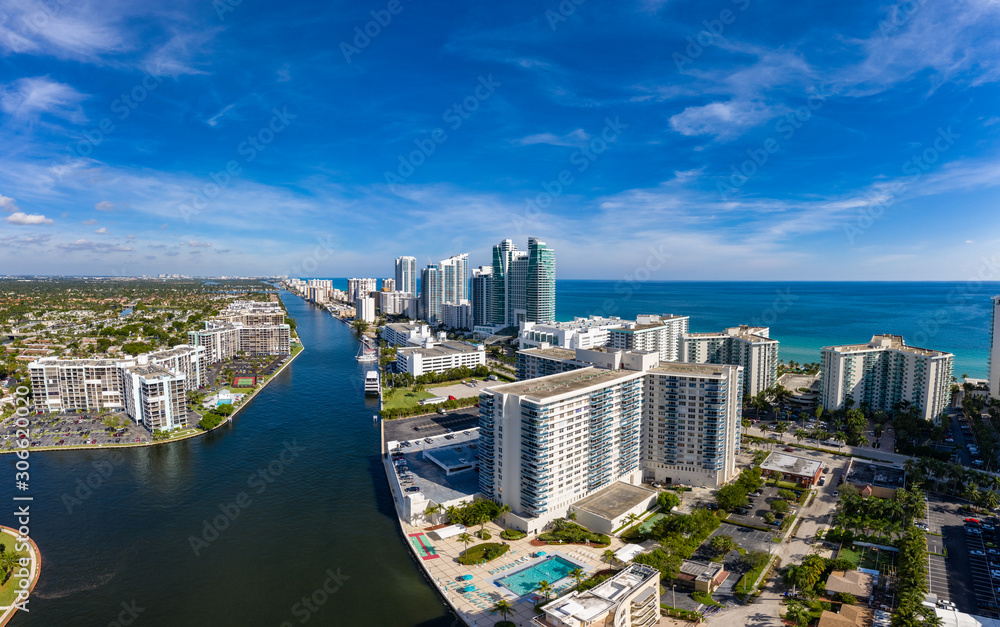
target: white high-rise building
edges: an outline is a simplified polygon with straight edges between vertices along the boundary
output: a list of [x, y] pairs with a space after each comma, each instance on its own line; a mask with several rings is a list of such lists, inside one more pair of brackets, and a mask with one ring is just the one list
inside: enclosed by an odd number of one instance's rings
[[953, 362], [953, 354], [939, 351], [907, 346], [900, 335], [874, 335], [869, 343], [826, 347], [822, 349], [821, 397], [824, 408], [832, 410], [840, 409], [848, 398], [853, 399], [855, 407], [865, 405], [873, 411], [894, 412], [898, 403], [905, 402], [917, 407], [925, 420], [937, 421], [949, 402]]
[[994, 296], [992, 302], [991, 348], [989, 366], [989, 381], [990, 397], [1000, 399], [1000, 296]]
[[376, 317], [375, 308], [375, 299], [371, 296], [363, 296], [355, 300], [355, 319], [369, 323], [373, 323]]
[[638, 315], [634, 324], [625, 325], [621, 328], [609, 328], [609, 347], [627, 350], [653, 350], [658, 351], [661, 362], [680, 361], [682, 337], [688, 331], [689, 317], [670, 314], [662, 315]]
[[473, 328], [472, 319], [472, 305], [467, 301], [461, 301], [457, 303], [443, 303], [441, 306], [441, 322], [446, 327], [463, 330], [470, 330]]
[[716, 487], [736, 476], [735, 462], [740, 443], [741, 366], [673, 363], [655, 365], [656, 355], [634, 353], [622, 370], [585, 367], [543, 377], [489, 388], [480, 393], [479, 489], [487, 498], [509, 506], [516, 526], [528, 532], [539, 530], [554, 519], [567, 516], [570, 505], [618, 481], [638, 485], [645, 479], [710, 487]]
[[376, 303], [377, 308], [384, 314], [389, 315], [402, 315], [406, 313], [406, 309], [407, 301], [413, 297], [409, 293], [401, 291], [375, 292], [378, 299]]
[[462, 253], [441, 261], [439, 265], [442, 276], [442, 303], [459, 303], [463, 301], [468, 301], [468, 253]]
[[395, 288], [396, 284], [394, 278], [383, 278], [381, 284], [380, 291], [385, 292], [389, 292], [396, 291]]
[[417, 287], [417, 277], [416, 258], [411, 256], [403, 256], [395, 259], [395, 285], [397, 290], [410, 293], [414, 297], [418, 296]]
[[372, 292], [376, 291], [376, 278], [349, 278], [347, 294], [351, 302], [363, 296], [367, 296]]
[[687, 333], [683, 334], [681, 361], [695, 363], [729, 364], [744, 366], [743, 386], [744, 394], [754, 395], [774, 385], [777, 380], [778, 354], [779, 341], [769, 338], [769, 329], [765, 327], [753, 327], [743, 325], [729, 328], [720, 333]]
[[441, 323], [441, 306], [443, 302], [443, 289], [442, 272], [437, 264], [431, 264], [422, 270], [421, 277], [421, 292], [420, 299], [421, 317], [429, 323], [435, 326]]

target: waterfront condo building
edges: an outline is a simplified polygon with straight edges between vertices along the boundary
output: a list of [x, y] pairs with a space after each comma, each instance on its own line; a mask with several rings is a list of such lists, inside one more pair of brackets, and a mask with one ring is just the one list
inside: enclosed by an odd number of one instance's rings
[[635, 323], [621, 328], [609, 328], [609, 347], [626, 350], [658, 351], [661, 362], [680, 360], [682, 336], [688, 331], [689, 317], [670, 314], [660, 315], [638, 315]]
[[401, 291], [381, 291], [376, 293], [376, 306], [383, 314], [390, 315], [405, 315], [408, 302], [412, 297], [409, 293]]
[[286, 355], [290, 353], [290, 324], [249, 326], [237, 325], [206, 319], [204, 329], [188, 332], [189, 344], [206, 348], [205, 356], [207, 363], [211, 364], [233, 358], [242, 352], [249, 356], [264, 355]]
[[355, 316], [356, 320], [361, 320], [368, 323], [373, 323], [376, 317], [375, 304], [375, 298], [369, 295], [357, 298], [355, 301]]
[[29, 364], [28, 368], [31, 381], [35, 408], [49, 412], [70, 411], [98, 411], [102, 409], [124, 409], [123, 390], [121, 371], [123, 361], [112, 359], [60, 359], [56, 357], [44, 357]]
[[589, 495], [620, 480], [637, 486], [642, 480], [639, 453], [640, 425], [642, 417], [642, 372], [587, 368], [536, 379], [492, 387], [480, 393], [479, 490], [488, 498], [512, 508], [507, 520], [526, 532], [538, 531], [554, 519], [566, 516], [570, 505]]
[[556, 346], [569, 349], [590, 348], [611, 345], [610, 330], [624, 327], [632, 323], [616, 317], [591, 316], [587, 318], [577, 317], [572, 321], [536, 323], [532, 322], [525, 322], [520, 327], [517, 346], [521, 349], [537, 347]]
[[376, 292], [376, 278], [348, 278], [348, 284], [347, 295], [350, 302], [354, 302], [361, 297], [366, 297], [372, 292]]
[[989, 362], [989, 384], [990, 396], [996, 399], [1000, 399], [1000, 296], [993, 296], [992, 301], [991, 347]]
[[490, 324], [504, 326], [516, 326], [523, 322], [547, 322], [555, 320], [555, 252], [537, 238], [529, 238], [529, 252], [518, 251], [512, 240], [504, 240], [493, 247], [491, 310]]
[[417, 277], [416, 258], [411, 256], [403, 256], [395, 259], [395, 285], [397, 290], [409, 293], [412, 296], [417, 296]]
[[396, 284], [394, 278], [385, 278], [381, 280], [380, 292], [391, 292], [395, 291], [395, 286]]
[[[644, 479], [708, 487], [718, 486], [736, 477], [736, 458], [740, 448], [741, 366], [657, 362], [657, 353], [621, 353], [605, 350], [577, 351], [577, 361], [603, 354], [617, 360], [599, 367], [576, 364], [574, 370], [485, 389], [480, 396], [480, 490], [486, 497], [511, 508], [514, 525], [525, 531], [539, 530], [556, 518], [565, 517], [572, 504], [619, 481], [638, 486]], [[523, 352], [563, 350], [549, 348]]]
[[655, 481], [710, 487], [722, 485], [737, 476], [736, 457], [740, 451], [742, 387], [743, 367], [721, 364], [662, 363], [647, 371], [645, 379], [642, 454], [644, 477]]
[[927, 420], [936, 421], [949, 403], [953, 361], [953, 354], [939, 351], [907, 346], [900, 335], [874, 335], [869, 343], [826, 347], [822, 348], [822, 375], [820, 381], [822, 405], [829, 410], [841, 409], [848, 398], [853, 399], [855, 407], [865, 405], [873, 411], [894, 412], [898, 403], [907, 402], [918, 408], [922, 417]]
[[189, 426], [185, 394], [185, 378], [183, 374], [171, 371], [161, 366], [149, 363], [141, 355], [137, 364], [125, 367], [121, 370], [122, 376], [125, 408], [128, 416], [151, 431], [160, 430], [170, 430]]
[[206, 365], [207, 361], [206, 356], [207, 352], [205, 347], [189, 345], [180, 345], [164, 350], [148, 353], [149, 363], [161, 366], [173, 372], [181, 373], [185, 378], [185, 390], [195, 390], [205, 385], [207, 370]]
[[407, 372], [416, 377], [431, 372], [441, 373], [447, 370], [464, 366], [473, 369], [486, 363], [484, 346], [471, 344], [459, 341], [441, 341], [427, 340], [418, 346], [405, 346], [397, 349], [396, 367], [398, 372]]
[[532, 622], [538, 627], [650, 627], [657, 624], [660, 619], [660, 571], [650, 566], [632, 563], [613, 575], [607, 580], [588, 590], [571, 592], [545, 605], [542, 614]]
[[472, 270], [471, 287], [471, 300], [473, 323], [473, 327], [490, 324], [491, 318], [492, 270], [491, 266], [482, 266]]
[[683, 334], [681, 361], [696, 363], [726, 364], [744, 366], [743, 393], [754, 395], [774, 385], [777, 380], [778, 354], [779, 341], [769, 338], [769, 329], [765, 327], [740, 326], [728, 328], [718, 333], [687, 333]]
[[456, 303], [450, 303], [446, 302], [441, 305], [441, 322], [443, 326], [460, 330], [470, 330], [473, 328], [472, 319], [472, 305], [467, 301], [460, 301]]

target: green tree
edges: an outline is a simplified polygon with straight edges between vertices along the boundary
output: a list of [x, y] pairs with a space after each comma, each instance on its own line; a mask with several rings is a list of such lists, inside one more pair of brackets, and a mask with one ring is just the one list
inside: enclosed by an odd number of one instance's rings
[[577, 568], [569, 572], [570, 577], [572, 577], [576, 583], [577, 589], [584, 579], [585, 575], [582, 569]]
[[749, 502], [746, 489], [736, 483], [730, 483], [719, 488], [716, 494], [716, 500], [720, 509], [730, 511], [747, 506]]
[[779, 499], [773, 500], [770, 505], [770, 510], [778, 514], [787, 514], [790, 508], [790, 507], [787, 501]]
[[809, 624], [810, 616], [808, 610], [802, 603], [793, 599], [789, 599], [786, 604], [786, 611], [784, 617], [787, 620], [800, 627], [804, 627]]
[[737, 548], [738, 545], [732, 537], [728, 535], [719, 535], [711, 538], [710, 543], [710, 547], [719, 555], [724, 555]]
[[660, 493], [657, 497], [657, 502], [660, 507], [665, 510], [668, 511], [680, 505], [680, 498], [674, 493], [665, 491]]
[[504, 621], [513, 613], [514, 609], [512, 605], [505, 599], [502, 598], [497, 600], [490, 609], [490, 614], [500, 614]]
[[468, 545], [475, 540], [474, 539], [473, 536], [466, 532], [464, 532], [457, 537], [458, 541], [463, 543], [467, 552], [468, 549]]
[[549, 595], [553, 592], [553, 588], [551, 584], [546, 580], [541, 580], [538, 584], [537, 591], [545, 596], [546, 602], [549, 598]]

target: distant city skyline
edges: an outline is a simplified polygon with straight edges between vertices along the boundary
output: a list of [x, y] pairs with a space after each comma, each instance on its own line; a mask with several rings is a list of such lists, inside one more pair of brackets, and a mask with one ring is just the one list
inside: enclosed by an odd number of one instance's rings
[[179, 3], [166, 11], [115, 1], [97, 4], [26, 2], [8, 6], [0, 34], [0, 117], [6, 149], [0, 157], [0, 269], [13, 274], [134, 274], [387, 276], [386, 256], [413, 255], [419, 268], [469, 249], [471, 267], [490, 264], [485, 243], [537, 235], [560, 254], [560, 279], [620, 279], [647, 271], [653, 280], [956, 280], [1000, 278], [1000, 214], [996, 210], [1000, 180], [1000, 119], [997, 115], [1000, 5], [969, 0], [920, 4], [916, 12], [879, 2], [793, 7], [740, 0], [717, 5], [653, 0], [559, 4], [461, 5], [461, 10], [410, 2], [368, 41], [359, 40], [376, 6], [311, 1], [297, 4]]

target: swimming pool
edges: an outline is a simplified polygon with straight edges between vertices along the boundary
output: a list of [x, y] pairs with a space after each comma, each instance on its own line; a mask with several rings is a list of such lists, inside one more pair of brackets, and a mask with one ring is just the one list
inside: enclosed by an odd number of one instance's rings
[[580, 566], [559, 556], [551, 556], [541, 562], [503, 578], [497, 581], [502, 585], [519, 596], [523, 596], [537, 589], [539, 582], [544, 580], [553, 585], [556, 581], [566, 577]]

